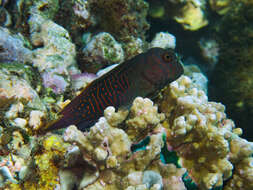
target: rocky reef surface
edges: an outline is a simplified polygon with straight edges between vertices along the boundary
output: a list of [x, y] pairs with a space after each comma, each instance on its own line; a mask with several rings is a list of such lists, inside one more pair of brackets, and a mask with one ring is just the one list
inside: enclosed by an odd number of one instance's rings
[[[250, 47], [251, 31], [250, 23], [243, 31], [243, 36], [238, 35], [235, 25], [229, 33], [225, 26], [235, 20], [238, 25], [249, 23], [252, 3], [246, 0], [236, 0], [238, 7], [230, 0], [169, 0], [165, 1], [151, 0], [80, 0], [66, 1], [56, 0], [16, 1], [0, 0], [0, 171], [0, 189], [21, 190], [45, 189], [66, 190], [78, 189], [87, 190], [147, 190], [185, 190], [200, 189], [249, 190], [253, 189], [253, 143], [242, 137], [244, 130], [227, 116], [224, 104], [208, 100], [208, 79], [201, 71], [194, 61], [183, 59], [185, 74], [162, 90], [156, 99], [152, 100], [144, 97], [136, 97], [129, 110], [117, 110], [113, 107], [107, 107], [104, 111], [104, 116], [99, 119], [95, 125], [85, 132], [79, 131], [76, 126], [72, 125], [65, 129], [45, 134], [38, 134], [51, 121], [57, 119], [59, 111], [84, 89], [90, 82], [124, 61], [153, 47], [176, 48], [176, 34], [159, 30], [149, 41], [146, 33], [152, 25], [148, 24], [148, 19], [157, 19], [165, 23], [172, 20], [178, 24], [186, 31], [195, 32], [211, 25], [207, 30], [215, 31], [213, 36], [200, 35], [196, 44], [207, 68], [222, 78], [222, 82], [215, 82], [221, 89], [228, 84], [241, 86], [235, 90], [224, 91], [225, 97], [234, 98], [229, 109], [238, 108], [244, 113], [251, 104], [249, 68], [239, 62], [251, 66], [250, 48], [241, 48], [238, 54], [237, 47], [247, 42]], [[229, 80], [230, 71], [238, 67], [240, 71], [234, 81]], [[214, 23], [209, 13], [221, 18], [221, 22]], [[226, 41], [224, 36], [228, 33], [233, 41]], [[232, 64], [227, 71], [221, 63]], [[228, 60], [239, 54], [241, 59]], [[241, 95], [244, 88], [248, 94]], [[228, 42], [231, 50], [225, 48]], [[244, 83], [236, 84], [239, 80]], [[233, 92], [242, 96], [235, 96]]]

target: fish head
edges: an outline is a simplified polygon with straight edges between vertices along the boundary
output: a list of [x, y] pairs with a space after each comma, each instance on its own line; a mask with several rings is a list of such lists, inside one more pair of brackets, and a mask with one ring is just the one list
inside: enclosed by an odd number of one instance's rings
[[155, 85], [163, 86], [171, 82], [172, 82], [178, 78], [182, 75], [184, 71], [182, 66], [178, 57], [173, 49], [153, 48], [151, 48], [148, 52], [147, 51], [148, 55], [146, 58], [146, 65], [144, 71], [144, 75], [146, 79], [150, 82]]

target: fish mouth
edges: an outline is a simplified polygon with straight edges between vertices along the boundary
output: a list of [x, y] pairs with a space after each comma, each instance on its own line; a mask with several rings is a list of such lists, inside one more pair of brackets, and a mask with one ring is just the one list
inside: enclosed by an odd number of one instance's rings
[[174, 73], [175, 74], [171, 76], [173, 76], [172, 81], [177, 80], [179, 77], [180, 79], [180, 75], [181, 77], [184, 73], [184, 69], [181, 63], [179, 61], [178, 64], [175, 69]]
[[179, 65], [177, 69], [178, 73], [177, 71], [178, 75], [176, 77], [177, 80], [181, 75], [185, 74], [184, 73], [184, 68], [181, 62], [179, 61], [178, 63]]

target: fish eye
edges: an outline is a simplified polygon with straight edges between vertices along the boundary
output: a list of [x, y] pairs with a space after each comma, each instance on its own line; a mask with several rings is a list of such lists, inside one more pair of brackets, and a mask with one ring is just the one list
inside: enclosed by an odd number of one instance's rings
[[164, 56], [162, 56], [164, 61], [168, 62], [172, 62], [173, 60], [173, 59], [172, 55], [167, 52], [162, 55]]

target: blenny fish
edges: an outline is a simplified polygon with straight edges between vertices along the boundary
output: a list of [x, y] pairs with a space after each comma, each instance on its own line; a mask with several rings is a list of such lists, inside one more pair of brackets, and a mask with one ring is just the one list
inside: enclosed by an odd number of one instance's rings
[[127, 108], [137, 96], [152, 98], [156, 97], [161, 89], [181, 76], [183, 72], [183, 68], [173, 49], [151, 48], [146, 52], [138, 55], [133, 58], [122, 63], [113, 69], [92, 82], [75, 98], [66, 106], [63, 109], [60, 113], [60, 118], [51, 124], [48, 125], [45, 130], [48, 131], [67, 127], [72, 124], [76, 125], [78, 129], [84, 131], [95, 123], [103, 114], [105, 108], [109, 106], [113, 106], [117, 109], [123, 108]]

